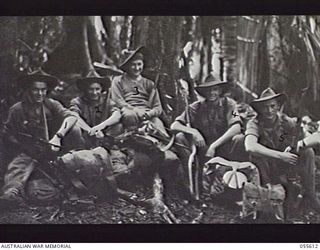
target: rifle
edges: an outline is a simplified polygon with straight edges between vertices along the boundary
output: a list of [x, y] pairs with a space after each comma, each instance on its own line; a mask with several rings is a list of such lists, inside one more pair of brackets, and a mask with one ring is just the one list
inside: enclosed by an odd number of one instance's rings
[[[59, 209], [64, 205], [64, 201], [69, 201], [73, 205], [80, 203], [84, 203], [84, 201], [79, 198], [75, 200], [71, 200], [68, 192], [65, 186], [66, 184], [64, 180], [70, 181], [73, 186], [87, 193], [90, 198], [92, 198], [92, 202], [90, 202], [95, 208], [98, 213], [103, 217], [105, 216], [100, 209], [95, 203], [94, 200], [97, 198], [83, 182], [72, 173], [68, 172], [68, 178], [62, 177], [61, 178], [61, 174], [66, 174], [65, 169], [59, 169], [59, 164], [56, 158], [57, 154], [53, 152], [48, 148], [47, 152], [51, 152], [50, 158], [49, 160], [47, 156], [45, 160], [43, 155], [48, 156], [48, 153], [43, 154], [35, 152], [28, 150], [22, 150], [27, 154], [41, 164], [36, 164], [36, 170], [37, 170], [52, 183], [53, 186], [58, 189], [61, 195], [62, 195], [60, 200]], [[35, 137], [33, 135], [21, 132], [18, 132], [19, 135], [36, 140], [36, 143], [40, 143], [49, 146], [58, 146], [54, 144], [50, 143], [45, 140], [41, 138]], [[69, 151], [68, 153], [73, 153]], [[62, 173], [58, 172], [62, 171]]]
[[[197, 148], [193, 141], [192, 143], [191, 141], [191, 153], [188, 160], [188, 167], [189, 187], [191, 195], [196, 199], [194, 200], [198, 200], [200, 199], [199, 194], [199, 164], [197, 156]], [[182, 95], [184, 99], [185, 105], [185, 111], [187, 123], [186, 125], [191, 128], [191, 125], [189, 113], [189, 107], [188, 98], [186, 90], [182, 89]]]
[[159, 86], [160, 71], [162, 67], [163, 60], [161, 59], [160, 58], [160, 63], [159, 63], [157, 68], [156, 69], [156, 74], [155, 83], [152, 89], [152, 91], [149, 97], [148, 103], [149, 103], [151, 109], [152, 100], [154, 99], [154, 98], [157, 92], [158, 84]]
[[[289, 166], [288, 168], [288, 172], [287, 177], [290, 185], [289, 189], [291, 189], [291, 195], [289, 192], [289, 202], [291, 202], [294, 209], [296, 209], [299, 207], [302, 200], [304, 196], [305, 190], [303, 186], [302, 185], [301, 177], [299, 174], [299, 169], [304, 166], [300, 166], [301, 163], [298, 160], [298, 163], [294, 166]], [[301, 125], [302, 117], [302, 103], [304, 99], [304, 97], [309, 87], [308, 87], [301, 90], [301, 94], [298, 114], [297, 121], [295, 129], [295, 135], [292, 139], [290, 146], [291, 149], [290, 152], [299, 155], [297, 151], [297, 144], [299, 140], [303, 138], [303, 133]]]

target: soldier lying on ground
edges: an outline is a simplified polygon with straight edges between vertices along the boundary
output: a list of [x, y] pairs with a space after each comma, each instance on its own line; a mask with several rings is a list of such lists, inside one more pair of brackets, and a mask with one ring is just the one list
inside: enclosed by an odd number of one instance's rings
[[315, 156], [314, 152], [311, 148], [307, 148], [306, 145], [311, 146], [313, 143], [306, 143], [307, 139], [298, 141], [299, 156], [295, 153], [291, 153], [288, 148], [293, 138], [297, 136], [296, 132], [297, 120], [279, 112], [281, 106], [285, 101], [287, 97], [283, 94], [276, 94], [272, 89], [268, 88], [262, 92], [260, 97], [252, 102], [252, 106], [258, 115], [250, 120], [247, 124], [245, 143], [246, 150], [251, 154], [251, 160], [258, 168], [260, 172], [262, 185], [271, 184], [283, 184], [287, 190], [289, 190], [288, 173], [297, 166], [297, 171], [302, 180], [302, 185], [305, 191], [303, 197], [305, 207], [310, 208], [320, 213], [320, 203], [316, 195], [315, 184]]

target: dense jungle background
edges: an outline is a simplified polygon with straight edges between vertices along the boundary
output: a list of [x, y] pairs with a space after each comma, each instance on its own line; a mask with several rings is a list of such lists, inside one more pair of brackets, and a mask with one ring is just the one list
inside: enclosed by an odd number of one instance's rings
[[[165, 113], [164, 120], [168, 125], [184, 108], [184, 101], [179, 90], [179, 83], [182, 79], [189, 85], [190, 101], [195, 100], [193, 88], [212, 71], [219, 73], [221, 77], [233, 83], [230, 94], [239, 103], [248, 103], [269, 85], [277, 92], [285, 92], [289, 97], [289, 103], [284, 107], [287, 114], [292, 115], [303, 112], [314, 120], [320, 120], [319, 106], [320, 102], [320, 16], [271, 16], [70, 16], [0, 17], [0, 86], [0, 122], [6, 118], [9, 107], [19, 99], [21, 87], [17, 81], [20, 74], [40, 67], [47, 72], [56, 76], [62, 81], [52, 94], [65, 105], [79, 92], [74, 85], [76, 78], [86, 75], [96, 62], [111, 66], [117, 66], [124, 60], [125, 52], [144, 45], [151, 50], [144, 74], [153, 80], [160, 74], [158, 88]], [[57, 217], [45, 216], [54, 213], [55, 207], [27, 207], [0, 215], [0, 223], [158, 223], [163, 223], [163, 219], [142, 208], [131, 205], [124, 201], [113, 203], [99, 204], [100, 209], [88, 208], [90, 212], [83, 211], [78, 213], [71, 211]], [[196, 206], [172, 203], [171, 208], [183, 223], [241, 223], [238, 207], [230, 202], [230, 206], [211, 203], [205, 209]], [[296, 223], [318, 223], [320, 219], [315, 216]], [[308, 88], [306, 98], [301, 99], [301, 90]], [[103, 69], [98, 72], [104, 74]]]

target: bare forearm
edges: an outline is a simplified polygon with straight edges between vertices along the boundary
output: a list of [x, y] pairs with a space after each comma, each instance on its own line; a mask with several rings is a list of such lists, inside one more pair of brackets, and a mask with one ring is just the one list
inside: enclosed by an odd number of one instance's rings
[[61, 134], [63, 136], [65, 136], [68, 132], [75, 124], [76, 123], [78, 118], [74, 116], [70, 116], [70, 117], [65, 118], [63, 122], [61, 127], [60, 128], [57, 132], [58, 135], [58, 133]]
[[78, 115], [77, 124], [81, 129], [82, 129], [88, 132], [90, 131], [91, 127], [79, 116]]
[[113, 112], [111, 116], [107, 119], [98, 125], [96, 125], [103, 128], [101, 129], [105, 129], [108, 125], [109, 126], [116, 124], [120, 121], [121, 117], [121, 115], [120, 111], [117, 111]]
[[178, 121], [176, 121], [170, 126], [172, 127], [170, 127], [173, 131], [186, 133], [191, 135], [193, 134], [193, 130], [195, 129], [189, 127], [182, 124]]
[[241, 128], [240, 124], [235, 124], [229, 128], [225, 133], [214, 142], [211, 145], [216, 148], [222, 145], [228, 141], [234, 136], [241, 133]]
[[274, 150], [266, 147], [258, 143], [255, 143], [249, 146], [247, 142], [245, 142], [245, 146], [247, 151], [248, 152], [255, 155], [260, 156], [264, 156], [269, 158], [278, 159], [280, 158], [280, 151]]

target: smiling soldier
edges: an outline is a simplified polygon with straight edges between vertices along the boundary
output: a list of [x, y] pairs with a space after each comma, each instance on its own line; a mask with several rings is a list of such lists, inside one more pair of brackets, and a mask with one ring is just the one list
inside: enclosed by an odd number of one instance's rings
[[[39, 70], [20, 78], [24, 92], [22, 100], [14, 105], [10, 108], [7, 120], [4, 126], [4, 132], [6, 140], [11, 149], [17, 149], [16, 156], [8, 166], [4, 179], [4, 186], [1, 191], [0, 201], [2, 205], [10, 203], [14, 203], [19, 200], [20, 196], [24, 191], [24, 187], [26, 183], [37, 163], [36, 157], [49, 145], [51, 145], [51, 150], [58, 151], [62, 148], [67, 151], [67, 141], [77, 143], [77, 138], [71, 138], [73, 133], [67, 134], [73, 127], [78, 119], [70, 111], [65, 108], [57, 101], [47, 97], [47, 95], [58, 83], [58, 79]], [[65, 135], [70, 140], [64, 141]]]
[[288, 185], [287, 175], [290, 169], [298, 164], [298, 173], [301, 177], [303, 186], [305, 190], [304, 199], [304, 205], [320, 213], [320, 203], [316, 195], [315, 186], [315, 156], [314, 151], [310, 148], [306, 148], [303, 140], [298, 141], [299, 155], [290, 152], [289, 147], [291, 138], [297, 136], [296, 133], [297, 120], [279, 112], [280, 106], [284, 104], [286, 97], [284, 93], [276, 94], [270, 87], [262, 92], [260, 97], [252, 102], [251, 105], [257, 113], [257, 116], [253, 118], [247, 123], [245, 143], [246, 150], [250, 153], [252, 162], [258, 167], [261, 175], [261, 181], [263, 185], [270, 184], [283, 184], [286, 188]]
[[[183, 172], [184, 179], [187, 179], [187, 169], [191, 153], [191, 147], [193, 143], [196, 146], [200, 167], [199, 171], [202, 172], [202, 168], [205, 162], [212, 157], [219, 156], [230, 160], [234, 160], [233, 156], [237, 155], [235, 143], [232, 139], [237, 135], [241, 133], [241, 126], [242, 122], [237, 110], [236, 102], [233, 99], [223, 96], [229, 83], [221, 80], [215, 74], [210, 74], [203, 83], [195, 88], [204, 99], [190, 104], [182, 114], [177, 117], [171, 126], [172, 131], [180, 132], [176, 136], [176, 141], [190, 149], [177, 148], [179, 157], [181, 159], [184, 171]], [[230, 153], [233, 149], [233, 154]]]
[[159, 129], [163, 134], [167, 135], [162, 122], [159, 117], [163, 112], [158, 92], [153, 81], [146, 78], [141, 75], [144, 69], [145, 62], [145, 54], [146, 52], [145, 47], [141, 47], [130, 53], [130, 54], [120, 67], [124, 71], [124, 75], [115, 77], [113, 80], [111, 88], [111, 98], [121, 110], [122, 115], [122, 119], [121, 121], [126, 128], [133, 128], [139, 126], [142, 121], [149, 120], [153, 122], [157, 129]]
[[108, 95], [108, 90], [110, 86], [110, 81], [108, 77], [101, 77], [92, 69], [85, 78], [82, 78], [77, 81], [77, 86], [82, 93], [82, 95], [71, 100], [69, 109], [77, 114], [78, 118], [77, 125], [83, 130], [87, 132], [87, 134], [82, 133], [82, 137], [87, 147], [93, 147], [98, 146], [98, 141], [95, 139], [104, 137], [104, 132], [108, 132], [109, 135], [120, 133], [120, 127], [114, 126], [119, 123], [121, 117], [120, 110], [115, 105]]
[[[233, 99], [223, 96], [229, 83], [218, 79], [220, 77], [210, 74], [203, 83], [197, 86], [196, 89], [205, 100], [195, 102], [189, 105], [189, 114], [183, 113], [175, 119], [175, 122], [171, 125], [171, 129], [181, 133], [177, 134], [177, 138], [182, 144], [189, 145], [192, 141], [199, 149], [200, 160], [203, 164], [208, 157], [213, 157], [217, 155], [223, 157], [230, 158], [229, 152], [231, 148], [229, 143], [232, 138], [233, 137], [241, 132], [241, 125], [242, 123], [237, 111], [236, 103]], [[188, 122], [190, 122], [190, 126], [186, 126]]]

